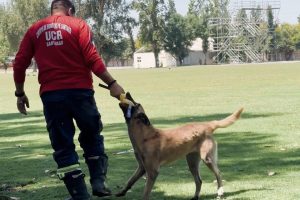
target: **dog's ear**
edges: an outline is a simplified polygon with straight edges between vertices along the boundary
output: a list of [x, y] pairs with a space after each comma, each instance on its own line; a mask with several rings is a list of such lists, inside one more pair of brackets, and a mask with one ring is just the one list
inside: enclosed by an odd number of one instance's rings
[[151, 124], [149, 119], [146, 115], [145, 113], [139, 113], [135, 118], [139, 120], [144, 124], [147, 126], [149, 126]]
[[131, 101], [135, 104], [137, 104], [133, 99], [130, 93], [128, 91], [126, 94], [126, 99], [130, 100]]

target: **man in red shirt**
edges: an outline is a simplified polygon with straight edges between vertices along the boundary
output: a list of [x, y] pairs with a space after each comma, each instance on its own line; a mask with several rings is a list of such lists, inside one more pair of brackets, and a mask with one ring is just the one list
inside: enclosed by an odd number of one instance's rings
[[98, 111], [95, 101], [92, 83], [92, 72], [109, 86], [111, 96], [118, 98], [124, 91], [107, 70], [93, 43], [90, 29], [84, 20], [73, 17], [75, 10], [74, 6], [70, 0], [54, 0], [51, 4], [51, 16], [41, 20], [32, 25], [26, 33], [22, 41], [14, 63], [14, 79], [16, 88], [15, 95], [17, 98], [17, 106], [20, 113], [27, 114], [26, 107], [29, 108], [29, 102], [24, 90], [24, 86], [26, 70], [34, 57], [38, 66], [38, 78], [40, 85], [40, 94], [44, 108], [44, 113], [51, 142], [54, 151], [53, 155], [58, 167], [57, 173], [59, 178], [63, 180], [73, 200], [85, 200], [90, 199], [84, 180], [84, 175], [81, 170], [73, 139], [75, 132], [74, 119], [80, 131], [79, 138], [80, 145], [84, 152], [85, 161], [88, 166], [90, 175], [90, 182], [92, 186], [93, 195], [100, 196], [108, 196], [112, 194], [105, 184], [105, 180], [107, 169], [107, 156], [104, 149], [103, 136], [99, 134], [102, 130], [101, 116]]

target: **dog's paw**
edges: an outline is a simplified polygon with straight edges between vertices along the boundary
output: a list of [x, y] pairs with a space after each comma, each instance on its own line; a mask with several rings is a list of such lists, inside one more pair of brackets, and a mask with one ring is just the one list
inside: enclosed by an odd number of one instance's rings
[[216, 198], [221, 199], [224, 195], [224, 191], [223, 187], [220, 187], [217, 192], [218, 197]]

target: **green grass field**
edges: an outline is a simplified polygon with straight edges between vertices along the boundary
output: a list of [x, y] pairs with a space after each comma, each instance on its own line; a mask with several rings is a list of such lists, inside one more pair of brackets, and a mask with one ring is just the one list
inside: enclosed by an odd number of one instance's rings
[[[300, 200], [300, 94], [299, 90], [300, 82], [300, 63], [282, 64], [183, 67], [168, 69], [137, 69], [111, 70], [111, 72], [126, 90], [131, 92], [132, 96], [143, 105], [152, 123], [159, 128], [168, 128], [189, 122], [221, 119], [242, 106], [245, 108], [242, 119], [229, 128], [217, 130], [215, 136], [218, 142], [219, 158], [219, 165], [224, 181], [225, 197], [229, 200]], [[28, 75], [26, 79], [26, 91], [30, 101], [30, 107], [28, 116], [22, 116], [17, 113], [12, 75], [0, 73], [0, 194], [12, 197], [18, 197], [23, 200], [61, 200], [68, 196], [63, 184], [53, 174], [56, 169], [56, 165], [52, 158], [52, 152], [45, 126], [38, 90], [37, 76]], [[108, 182], [114, 193], [120, 188], [134, 171], [136, 167], [136, 162], [132, 153], [116, 155], [117, 152], [125, 151], [131, 148], [122, 114], [117, 101], [109, 96], [106, 90], [96, 87], [99, 81], [95, 79], [96, 100], [102, 115], [104, 126], [105, 143], [110, 165], [108, 177]], [[153, 200], [175, 200], [190, 199], [194, 192], [194, 183], [184, 159], [170, 165], [162, 167], [151, 196]], [[203, 180], [202, 193], [202, 200], [216, 199], [216, 185], [214, 177], [204, 164], [200, 169]], [[118, 198], [128, 200], [141, 199], [145, 180], [141, 179], [124, 198]], [[87, 170], [81, 156], [81, 162], [86, 174]], [[269, 172], [275, 172], [275, 175], [269, 176]], [[82, 155], [82, 150], [78, 149], [79, 154]], [[113, 197], [109, 199], [119, 199]]]

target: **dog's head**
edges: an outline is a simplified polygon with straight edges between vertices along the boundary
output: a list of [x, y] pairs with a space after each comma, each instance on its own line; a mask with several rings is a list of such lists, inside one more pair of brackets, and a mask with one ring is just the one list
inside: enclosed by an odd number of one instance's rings
[[138, 123], [141, 123], [147, 126], [148, 126], [151, 124], [141, 104], [138, 103], [134, 101], [130, 94], [130, 93], [127, 92], [126, 95], [126, 99], [130, 100], [133, 104], [133, 105], [128, 104], [126, 103], [120, 102], [119, 105], [123, 112], [127, 124], [128, 124], [134, 120]]

